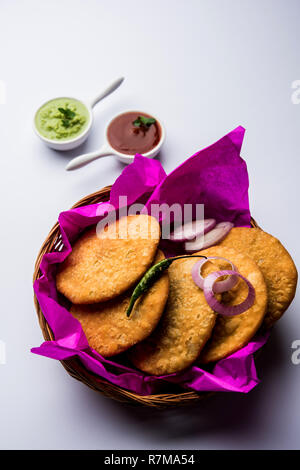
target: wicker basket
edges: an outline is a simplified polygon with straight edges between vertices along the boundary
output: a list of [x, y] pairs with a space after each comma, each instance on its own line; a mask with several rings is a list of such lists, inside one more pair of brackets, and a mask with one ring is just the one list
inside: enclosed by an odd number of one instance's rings
[[[94, 390], [118, 401], [135, 405], [141, 405], [159, 408], [173, 407], [181, 405], [192, 404], [197, 401], [212, 394], [208, 392], [198, 393], [193, 391], [185, 392], [168, 393], [143, 396], [136, 394], [111, 383], [97, 376], [85, 368], [77, 358], [61, 361], [62, 364], [68, 373], [74, 378], [82, 382]], [[58, 223], [56, 223], [48, 235], [39, 252], [35, 265], [33, 281], [37, 280], [41, 276], [40, 265], [43, 255], [47, 253], [61, 249], [62, 243]], [[102, 202], [109, 200], [111, 186], [107, 186], [99, 191], [85, 197], [75, 204], [72, 208], [76, 208], [82, 206]], [[45, 340], [54, 340], [54, 336], [42, 312], [39, 304], [34, 294], [34, 301], [41, 329]], [[252, 226], [257, 226], [256, 222], [252, 218]]]

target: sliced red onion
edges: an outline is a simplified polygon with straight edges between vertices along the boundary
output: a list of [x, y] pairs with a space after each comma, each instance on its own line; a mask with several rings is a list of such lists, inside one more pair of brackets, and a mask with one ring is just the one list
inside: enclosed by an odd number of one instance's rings
[[[220, 259], [226, 261], [231, 267], [232, 271], [237, 271], [237, 269], [233, 263], [229, 260], [225, 258], [216, 256], [214, 257], [209, 257], [206, 259], [202, 259], [194, 264], [192, 270], [192, 277], [196, 285], [203, 290], [204, 288], [204, 279], [201, 274], [202, 267], [210, 260], [215, 259]], [[222, 293], [228, 291], [234, 287], [238, 283], [238, 278], [235, 274], [222, 281], [215, 282], [213, 286], [213, 293]]]
[[217, 224], [214, 228], [204, 235], [202, 234], [197, 237], [193, 240], [185, 243], [185, 251], [190, 252], [196, 252], [217, 244], [221, 242], [227, 235], [233, 227], [233, 223], [229, 222], [222, 222]]
[[[246, 278], [236, 271], [226, 270], [221, 271], [217, 271], [210, 274], [204, 279], [204, 287], [203, 291], [207, 302], [212, 309], [215, 312], [225, 316], [233, 316], [238, 315], [244, 312], [250, 308], [253, 304], [255, 300], [255, 290], [252, 284]], [[234, 275], [239, 277], [244, 280], [248, 287], [248, 295], [246, 299], [241, 303], [237, 305], [231, 306], [222, 304], [215, 298], [213, 288], [214, 285], [219, 278], [226, 275]]]
[[193, 239], [201, 235], [203, 235], [215, 227], [216, 223], [216, 219], [206, 219], [202, 220], [197, 220], [186, 223], [177, 227], [170, 235], [170, 240], [176, 242], [182, 242]]

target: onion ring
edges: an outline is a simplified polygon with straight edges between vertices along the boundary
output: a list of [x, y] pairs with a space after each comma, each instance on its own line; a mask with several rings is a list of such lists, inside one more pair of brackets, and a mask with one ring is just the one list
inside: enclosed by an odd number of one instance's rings
[[[224, 270], [222, 271], [217, 271], [210, 274], [204, 279], [204, 289], [203, 289], [206, 300], [209, 305], [215, 312], [225, 316], [233, 316], [238, 315], [244, 312], [250, 308], [253, 304], [255, 300], [255, 290], [253, 286], [247, 278], [246, 278], [236, 271]], [[237, 305], [231, 306], [226, 305], [222, 304], [215, 298], [214, 294], [213, 287], [215, 283], [218, 278], [227, 275], [235, 275], [239, 277], [244, 280], [248, 287], [248, 295], [246, 299], [241, 303]]]
[[[220, 259], [226, 261], [231, 267], [231, 271], [237, 271], [237, 269], [233, 263], [229, 260], [225, 258], [216, 256], [214, 257], [209, 257], [206, 259], [202, 259], [195, 263], [192, 269], [192, 277], [196, 285], [203, 290], [204, 288], [204, 279], [201, 274], [202, 266], [212, 259]], [[238, 276], [233, 275], [224, 280], [214, 283], [213, 288], [213, 293], [222, 293], [230, 290], [237, 284], [238, 280]]]
[[205, 235], [201, 234], [194, 239], [190, 241], [186, 241], [184, 247], [186, 252], [196, 252], [217, 244], [221, 242], [225, 238], [232, 228], [233, 228], [234, 224], [228, 221], [229, 222], [221, 222], [215, 226], [212, 230], [208, 231]]
[[189, 241], [197, 237], [202, 236], [214, 228], [216, 224], [216, 219], [204, 219], [202, 220], [195, 220], [191, 222], [186, 223], [177, 227], [170, 235], [170, 241], [177, 242], [182, 242]]

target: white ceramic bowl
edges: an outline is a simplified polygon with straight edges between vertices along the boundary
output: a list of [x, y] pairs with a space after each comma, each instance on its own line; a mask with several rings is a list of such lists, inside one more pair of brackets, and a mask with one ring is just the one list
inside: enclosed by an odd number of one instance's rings
[[[33, 124], [34, 130], [38, 137], [48, 146], [54, 149], [62, 151], [70, 150], [75, 148], [81, 145], [87, 138], [90, 132], [93, 122], [93, 112], [92, 110], [95, 105], [104, 98], [109, 95], [113, 92], [123, 83], [125, 77], [120, 77], [115, 80], [99, 94], [89, 101], [83, 100], [66, 95], [61, 97], [53, 98], [48, 100], [39, 107], [34, 116]], [[54, 99], [58, 99], [60, 98], [73, 99], [83, 104], [88, 111], [89, 115], [89, 121], [87, 127], [80, 134], [73, 138], [66, 140], [61, 141], [57, 140], [49, 139], [43, 136], [38, 130], [36, 126], [36, 116], [39, 111], [41, 107], [48, 103]]]
[[[91, 105], [77, 98], [68, 96], [63, 96], [61, 97], [53, 98], [45, 102], [39, 107], [34, 116], [33, 123], [34, 130], [36, 134], [47, 146], [56, 150], [65, 151], [73, 149], [81, 145], [87, 138], [90, 132], [93, 122], [93, 114]], [[66, 99], [70, 99], [78, 101], [83, 104], [88, 111], [89, 117], [88, 125], [84, 129], [80, 134], [70, 139], [66, 140], [59, 140], [49, 139], [43, 136], [39, 131], [36, 126], [36, 117], [39, 111], [44, 105], [48, 103], [54, 99], [59, 99], [61, 98]]]
[[104, 144], [96, 151], [81, 155], [71, 160], [66, 167], [66, 171], [74, 170], [80, 168], [97, 159], [108, 156], [113, 156], [122, 162], [128, 164], [133, 162], [135, 155], [130, 155], [119, 152], [114, 148], [110, 145], [107, 135], [109, 126], [114, 119], [119, 116], [126, 113], [133, 112], [143, 115], [144, 114], [152, 116], [158, 123], [160, 127], [161, 131], [161, 135], [160, 140], [156, 147], [147, 152], [142, 155], [149, 158], [154, 158], [159, 152], [165, 140], [165, 129], [162, 123], [153, 113], [143, 111], [139, 111], [135, 110], [125, 110], [121, 112], [116, 115], [110, 120], [106, 126], [104, 136]]

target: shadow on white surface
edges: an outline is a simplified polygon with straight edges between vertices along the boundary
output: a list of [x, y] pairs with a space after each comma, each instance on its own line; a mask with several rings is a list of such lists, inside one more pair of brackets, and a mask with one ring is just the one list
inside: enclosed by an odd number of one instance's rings
[[[271, 391], [276, 387], [273, 381], [281, 381], [284, 377], [284, 370], [286, 366], [286, 352], [283, 347], [283, 335], [278, 325], [274, 329], [270, 338], [256, 361], [258, 372], [261, 382], [253, 391], [246, 395], [230, 393], [217, 394], [201, 401], [195, 405], [172, 409], [160, 410], [125, 405], [105, 398], [106, 413], [111, 413], [112, 419], [127, 423], [128, 429], [135, 428], [135, 433], [143, 434], [143, 441], [149, 441], [149, 447], [153, 447], [153, 443], [162, 442], [168, 443], [168, 446], [176, 448], [177, 440], [182, 447], [191, 448], [205, 448], [206, 439], [215, 438], [215, 448], [238, 448], [247, 447], [246, 441], [254, 443], [253, 439], [255, 435], [256, 447], [259, 448], [260, 437], [262, 448], [267, 445], [264, 434], [269, 425], [269, 417], [264, 411], [269, 400]], [[88, 395], [89, 407], [93, 407], [95, 415], [99, 412], [99, 434], [102, 427], [101, 419], [103, 399], [94, 393]], [[137, 449], [139, 444], [137, 439]]]

